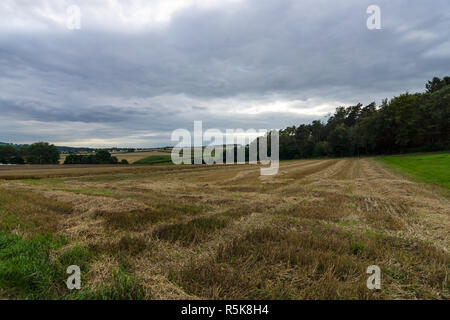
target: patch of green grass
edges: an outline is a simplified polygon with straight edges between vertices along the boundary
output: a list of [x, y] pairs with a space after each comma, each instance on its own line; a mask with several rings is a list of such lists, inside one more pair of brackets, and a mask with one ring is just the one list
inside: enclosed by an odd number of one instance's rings
[[1, 208], [1, 204], [0, 206], [0, 229], [4, 231], [11, 231], [19, 227], [22, 227], [22, 222], [18, 217], [18, 216], [7, 210]]
[[337, 223], [339, 225], [345, 227], [351, 226], [355, 226], [358, 225], [358, 221], [356, 220], [343, 220], [345, 221], [341, 221]]
[[171, 155], [153, 155], [148, 157], [147, 157], [134, 162], [134, 164], [143, 165], [172, 165]]
[[358, 255], [362, 253], [364, 251], [365, 247], [364, 243], [361, 242], [357, 242], [353, 244], [352, 243], [351, 250], [354, 253], [352, 254]]
[[87, 249], [83, 247], [79, 246], [74, 246], [69, 250], [64, 252], [59, 259], [59, 261], [62, 270], [65, 270], [68, 266], [72, 265], [76, 265], [80, 267], [80, 268], [83, 273], [87, 273], [89, 270], [89, 265], [93, 257], [93, 253]]
[[86, 276], [89, 270], [89, 266], [93, 256], [92, 252], [85, 248], [80, 246], [76, 246], [64, 251], [55, 258], [50, 258], [51, 252], [60, 249], [67, 244], [67, 240], [62, 237], [56, 237], [49, 234], [45, 235], [39, 235], [29, 239], [25, 239], [17, 235], [0, 231], [0, 291], [3, 297], [23, 299], [54, 299], [76, 297], [81, 293], [77, 291], [69, 291], [66, 286], [65, 282], [68, 276], [66, 272], [67, 267], [71, 265], [75, 265], [79, 266], [82, 272], [83, 284], [86, 280]]
[[126, 273], [121, 269], [119, 270], [113, 271], [113, 275], [107, 284], [102, 287], [94, 289], [76, 292], [69, 298], [80, 300], [141, 300], [146, 298], [144, 289], [139, 280], [135, 277]]
[[382, 162], [392, 169], [397, 170], [406, 174], [418, 181], [439, 185], [450, 189], [450, 153], [439, 153], [437, 154], [431, 154], [396, 156], [390, 156], [377, 158]]
[[63, 285], [63, 275], [60, 271], [57, 266], [51, 263], [49, 256], [51, 251], [61, 247], [67, 242], [64, 238], [49, 236], [51, 235], [39, 236], [29, 239], [24, 239], [16, 235], [3, 232], [0, 232], [0, 287], [5, 295], [18, 298], [41, 299], [47, 299], [57, 297]]
[[90, 195], [99, 196], [104, 196], [113, 197], [115, 194], [113, 192], [98, 188], [90, 187], [86, 187], [78, 189], [73, 189], [69, 190], [67, 189], [64, 191], [68, 191], [80, 194]]

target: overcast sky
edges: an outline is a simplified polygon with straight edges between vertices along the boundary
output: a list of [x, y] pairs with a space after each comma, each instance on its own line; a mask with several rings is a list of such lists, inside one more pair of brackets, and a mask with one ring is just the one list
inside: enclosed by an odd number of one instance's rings
[[[435, 76], [450, 75], [450, 0], [345, 0], [152, 0], [142, 1], [86, 0], [80, 1], [0, 0], [0, 141], [19, 143], [47, 141], [60, 145], [102, 147], [107, 146], [148, 147], [170, 145], [170, 133], [177, 128], [193, 129], [193, 120], [203, 120], [203, 128], [238, 128], [271, 129], [307, 123], [315, 119], [323, 119], [339, 105], [366, 104], [407, 91], [423, 91], [425, 82]], [[374, 4], [381, 8], [381, 30], [367, 29], [367, 7]], [[79, 6], [81, 14], [81, 29], [68, 29], [68, 8], [72, 5]]]

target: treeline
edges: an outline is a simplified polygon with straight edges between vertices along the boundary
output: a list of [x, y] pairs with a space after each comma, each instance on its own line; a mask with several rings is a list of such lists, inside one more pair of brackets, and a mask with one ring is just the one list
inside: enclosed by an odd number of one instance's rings
[[45, 142], [39, 142], [26, 146], [22, 146], [18, 147], [11, 145], [0, 145], [0, 163], [5, 164], [56, 164], [59, 162], [60, 156], [59, 152], [55, 146]]
[[324, 156], [351, 156], [385, 154], [426, 151], [448, 150], [450, 146], [450, 76], [443, 79], [435, 78], [426, 84], [426, 92], [413, 94], [407, 93], [401, 95], [390, 100], [384, 100], [380, 106], [376, 106], [375, 102], [365, 106], [358, 104], [348, 107], [338, 107], [333, 115], [324, 123], [318, 120], [311, 123], [298, 126], [292, 126], [280, 131], [280, 159], [289, 159], [319, 157]]
[[[23, 146], [11, 145], [0, 145], [0, 164], [58, 164], [60, 159], [60, 153], [55, 146], [46, 142], [38, 142], [28, 146], [22, 145]], [[124, 159], [119, 162], [117, 158], [111, 155], [111, 153], [106, 150], [100, 150], [96, 153], [87, 155], [71, 154], [66, 157], [64, 164], [128, 164], [128, 161]]]
[[[68, 155], [65, 159], [64, 164], [118, 164], [119, 162], [117, 157], [111, 155], [111, 153], [105, 150], [100, 150], [96, 154], [82, 155], [76, 154], [72, 154]], [[122, 164], [128, 164], [128, 160], [124, 159], [119, 163]]]

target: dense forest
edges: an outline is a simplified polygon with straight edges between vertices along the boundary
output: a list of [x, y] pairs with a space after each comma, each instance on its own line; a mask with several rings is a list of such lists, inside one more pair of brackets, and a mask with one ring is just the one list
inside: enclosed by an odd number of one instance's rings
[[359, 104], [348, 107], [338, 107], [333, 115], [324, 123], [320, 121], [314, 121], [310, 124], [303, 124], [297, 127], [293, 126], [280, 131], [280, 159], [289, 159], [331, 156], [336, 157], [401, 153], [410, 152], [446, 150], [450, 149], [450, 76], [443, 79], [435, 78], [426, 84], [426, 92], [413, 94], [405, 93], [390, 100], [384, 100], [379, 107], [374, 102], [366, 106]]

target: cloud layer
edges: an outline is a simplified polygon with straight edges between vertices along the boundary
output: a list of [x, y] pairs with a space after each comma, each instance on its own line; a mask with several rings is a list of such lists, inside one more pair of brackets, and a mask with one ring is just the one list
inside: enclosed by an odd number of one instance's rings
[[[370, 30], [366, 28], [367, 8], [373, 1], [350, 0], [343, 3], [330, 0], [274, 0], [270, 1], [248, 0], [65, 1], [2, 0], [0, 7], [0, 141], [25, 142], [44, 140], [60, 144], [99, 146], [153, 146], [170, 144], [170, 133], [177, 128], [192, 129], [193, 120], [203, 120], [205, 128], [280, 128], [321, 118], [338, 106], [360, 102], [368, 103], [406, 91], [421, 91], [427, 79], [450, 74], [450, 3], [445, 0], [435, 0], [432, 4], [416, 0], [376, 1], [381, 10], [381, 30]], [[67, 7], [77, 5], [81, 11], [81, 30], [67, 30]]]

